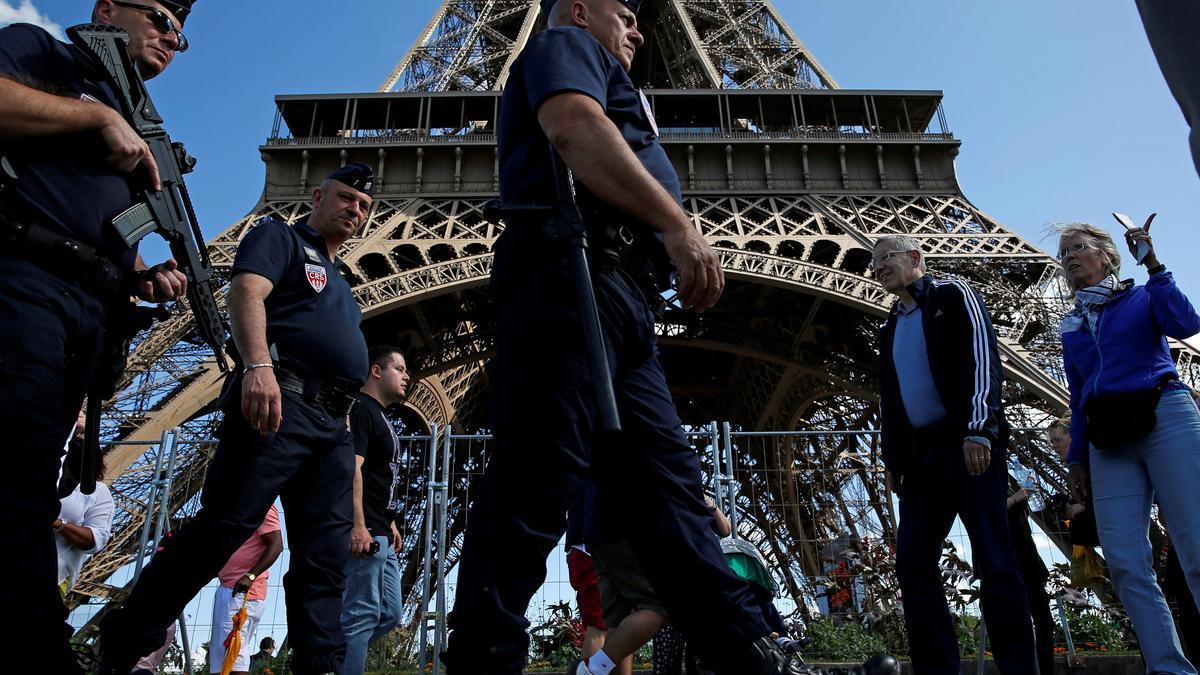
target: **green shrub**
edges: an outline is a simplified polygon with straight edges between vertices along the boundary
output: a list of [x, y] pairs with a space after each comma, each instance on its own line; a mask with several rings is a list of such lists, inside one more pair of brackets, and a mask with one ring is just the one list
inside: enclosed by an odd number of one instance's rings
[[805, 657], [811, 661], [862, 661], [878, 653], [888, 651], [888, 647], [883, 638], [865, 629], [856, 623], [848, 622], [839, 625], [824, 617], [810, 624], [807, 634], [813, 642], [805, 648]]
[[[1068, 623], [1077, 651], [1120, 651], [1136, 647], [1125, 644], [1120, 626], [1093, 611], [1087, 610], [1080, 612], [1067, 608]], [[1061, 619], [1056, 614], [1055, 619], [1058, 635], [1062, 639]]]

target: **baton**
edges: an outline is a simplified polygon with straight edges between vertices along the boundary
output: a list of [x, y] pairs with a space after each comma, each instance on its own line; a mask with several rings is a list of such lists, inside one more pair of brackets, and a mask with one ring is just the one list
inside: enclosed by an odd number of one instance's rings
[[568, 219], [571, 232], [566, 238], [568, 264], [573, 279], [584, 331], [585, 345], [595, 390], [601, 430], [605, 432], [620, 432], [622, 428], [617, 408], [613, 386], [587, 254], [588, 244], [588, 235], [576, 198], [574, 177], [555, 149], [551, 147], [551, 158], [557, 193], [561, 205], [560, 212]]

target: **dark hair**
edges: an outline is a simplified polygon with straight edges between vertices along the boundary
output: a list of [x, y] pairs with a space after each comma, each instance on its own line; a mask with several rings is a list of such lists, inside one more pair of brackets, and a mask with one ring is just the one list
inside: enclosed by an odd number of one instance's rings
[[260, 650], [264, 650], [274, 647], [274, 642], [273, 638], [268, 636], [263, 638], [260, 642]]
[[402, 359], [406, 356], [401, 349], [388, 345], [377, 345], [370, 348], [368, 352], [368, 367], [377, 366], [383, 367], [390, 361], [393, 354], [399, 355]]

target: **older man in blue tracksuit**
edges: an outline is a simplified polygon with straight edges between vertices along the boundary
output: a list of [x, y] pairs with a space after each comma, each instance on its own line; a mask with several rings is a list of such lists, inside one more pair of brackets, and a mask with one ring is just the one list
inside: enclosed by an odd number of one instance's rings
[[943, 544], [956, 516], [962, 518], [971, 542], [976, 576], [981, 580], [983, 614], [988, 626], [996, 662], [1003, 673], [1036, 673], [1033, 630], [1026, 596], [1007, 525], [1005, 453], [1008, 434], [1001, 401], [1002, 375], [996, 340], [982, 297], [965, 282], [936, 280], [926, 273], [923, 256], [915, 239], [905, 236], [888, 236], [876, 241], [872, 270], [884, 288], [899, 298], [881, 332], [881, 366], [882, 450], [885, 464], [894, 477], [900, 501], [897, 564], [914, 669], [918, 673], [959, 673], [959, 650], [938, 566]]

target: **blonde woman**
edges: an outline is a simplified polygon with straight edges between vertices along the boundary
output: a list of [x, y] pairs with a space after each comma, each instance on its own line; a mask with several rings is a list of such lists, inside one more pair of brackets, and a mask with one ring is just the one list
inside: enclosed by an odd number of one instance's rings
[[1137, 633], [1148, 673], [1197, 673], [1181, 652], [1170, 611], [1155, 580], [1148, 530], [1151, 504], [1156, 498], [1172, 532], [1192, 593], [1200, 596], [1200, 526], [1194, 487], [1200, 483], [1200, 415], [1187, 386], [1180, 382], [1165, 338], [1183, 339], [1200, 332], [1200, 317], [1156, 256], [1147, 228], [1127, 231], [1126, 241], [1132, 253], [1142, 241], [1150, 248], [1145, 263], [1150, 277], [1145, 286], [1119, 280], [1120, 254], [1110, 234], [1095, 225], [1077, 223], [1058, 227], [1060, 265], [1075, 294], [1075, 308], [1064, 318], [1061, 328], [1064, 363], [1071, 394], [1070, 444], [1067, 456], [1073, 497], [1082, 503], [1091, 491], [1100, 541], [1115, 587]]

